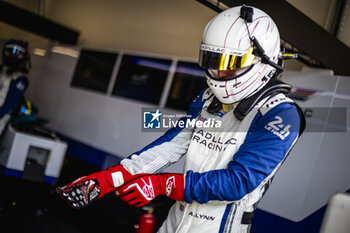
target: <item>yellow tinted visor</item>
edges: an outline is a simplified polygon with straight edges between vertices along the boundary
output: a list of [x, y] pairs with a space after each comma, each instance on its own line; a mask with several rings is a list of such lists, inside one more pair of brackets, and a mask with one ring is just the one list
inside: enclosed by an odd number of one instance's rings
[[254, 64], [255, 60], [255, 56], [253, 53], [253, 47], [250, 47], [244, 54], [240, 56], [227, 53], [220, 53], [204, 50], [200, 50], [199, 63], [200, 66], [205, 69], [224, 70], [234, 70], [239, 68], [248, 67]]

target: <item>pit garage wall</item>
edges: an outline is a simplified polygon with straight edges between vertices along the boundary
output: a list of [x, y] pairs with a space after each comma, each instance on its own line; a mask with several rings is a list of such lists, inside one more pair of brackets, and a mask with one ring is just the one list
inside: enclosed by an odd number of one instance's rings
[[[108, 155], [105, 160], [98, 164], [102, 168], [106, 168], [111, 163], [109, 157], [118, 158], [114, 162], [141, 148], [161, 135], [161, 133], [142, 132], [141, 123], [142, 107], [159, 107], [146, 103], [72, 87], [70, 85], [78, 58], [71, 56], [49, 52], [44, 56], [31, 55], [33, 67], [30, 74], [30, 87], [27, 91], [27, 95], [39, 109], [39, 116], [49, 119], [48, 127], [55, 130], [72, 141], [94, 149], [99, 156]], [[302, 223], [324, 208], [329, 198], [336, 192], [343, 192], [350, 189], [350, 170], [348, 166], [350, 159], [348, 155], [350, 136], [348, 128], [345, 132], [325, 132], [329, 119], [329, 114], [321, 114], [320, 117], [307, 117], [308, 127], [318, 125], [317, 130], [313, 128], [308, 128], [276, 176], [272, 185], [260, 204], [258, 214], [273, 216], [271, 219], [282, 217], [287, 225], [296, 222]], [[319, 73], [284, 72], [283, 80], [293, 85], [304, 93], [303, 101], [297, 101], [302, 108], [320, 108], [339, 107], [346, 108], [346, 121], [349, 126], [350, 92], [350, 78]], [[318, 232], [322, 216], [322, 212], [308, 226], [316, 225], [307, 232]], [[181, 172], [182, 161], [169, 170]], [[283, 227], [291, 232], [303, 232], [301, 228], [296, 231], [296, 227]], [[260, 229], [269, 227], [264, 223], [254, 226]], [[70, 48], [78, 52], [80, 48]], [[84, 158], [84, 154], [79, 154], [80, 158]], [[274, 232], [272, 228], [268, 232]], [[172, 113], [174, 110], [168, 109]], [[94, 160], [90, 158], [90, 163]]]
[[[120, 159], [128, 156], [151, 142], [163, 134], [158, 132], [142, 132], [142, 108], [156, 108], [160, 106], [144, 102], [140, 102], [121, 97], [112, 96], [110, 95], [70, 86], [78, 59], [80, 48], [68, 47], [71, 51], [70, 55], [51, 52], [52, 46], [33, 45], [33, 47], [44, 49], [48, 52], [43, 56], [31, 55], [32, 64], [32, 68], [29, 76], [30, 84], [26, 94], [39, 109], [39, 116], [46, 118], [50, 121], [46, 126], [71, 139], [82, 143], [103, 152], [98, 154], [108, 156], [102, 160], [99, 158], [93, 158], [89, 155], [88, 162], [96, 162], [98, 166], [105, 168], [110, 165], [110, 161], [115, 162], [111, 155]], [[170, 82], [165, 85], [164, 91], [168, 93]], [[169, 111], [183, 114], [185, 112], [170, 110]], [[174, 165], [175, 169], [182, 166], [181, 165]], [[77, 155], [80, 157], [84, 159], [84, 155]], [[110, 86], [114, 87], [112, 80]]]

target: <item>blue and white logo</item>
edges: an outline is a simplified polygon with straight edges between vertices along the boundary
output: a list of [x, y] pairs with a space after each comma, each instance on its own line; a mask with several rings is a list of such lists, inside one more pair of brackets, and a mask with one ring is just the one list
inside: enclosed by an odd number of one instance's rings
[[160, 129], [161, 127], [161, 117], [162, 113], [159, 112], [159, 110], [158, 108], [156, 112], [148, 111], [144, 111], [143, 114], [143, 128], [146, 129]]
[[265, 126], [265, 130], [266, 129], [279, 137], [283, 140], [290, 134], [290, 130], [291, 126], [290, 124], [286, 125], [283, 123], [283, 119], [279, 116], [275, 116], [275, 118], [276, 120], [270, 122]]

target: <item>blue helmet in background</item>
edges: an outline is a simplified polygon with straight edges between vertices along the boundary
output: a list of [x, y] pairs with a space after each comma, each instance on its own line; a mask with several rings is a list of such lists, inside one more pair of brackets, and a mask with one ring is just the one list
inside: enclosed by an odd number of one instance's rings
[[28, 43], [24, 41], [20, 40], [12, 39], [6, 42], [3, 47], [2, 56], [2, 65], [7, 67], [8, 68], [8, 72], [13, 72], [18, 71], [26, 73], [29, 71], [30, 65], [30, 58], [28, 50]]

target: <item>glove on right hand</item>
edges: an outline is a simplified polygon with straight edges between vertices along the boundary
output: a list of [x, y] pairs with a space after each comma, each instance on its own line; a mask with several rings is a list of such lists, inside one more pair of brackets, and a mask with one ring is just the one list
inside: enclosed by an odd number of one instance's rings
[[106, 194], [114, 190], [122, 185], [132, 179], [132, 175], [121, 165], [117, 165], [106, 170], [102, 171], [90, 174], [91, 175], [81, 177], [69, 184], [65, 186], [56, 188], [56, 192], [59, 194], [62, 199], [66, 201], [74, 208], [79, 209], [89, 205], [105, 195]]

